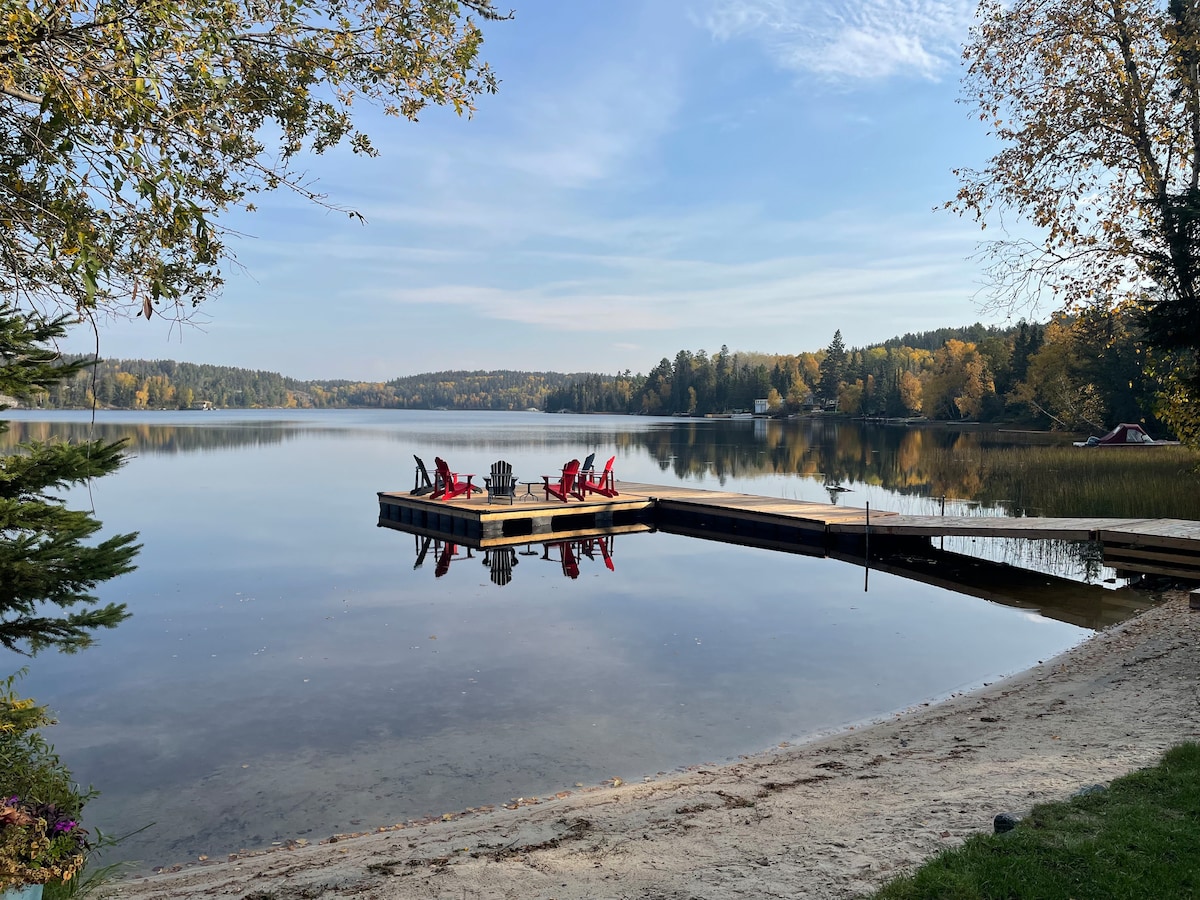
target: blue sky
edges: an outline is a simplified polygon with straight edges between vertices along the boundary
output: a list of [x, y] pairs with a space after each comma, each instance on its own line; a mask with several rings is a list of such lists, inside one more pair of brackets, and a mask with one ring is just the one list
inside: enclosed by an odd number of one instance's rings
[[[848, 345], [859, 346], [909, 331], [1005, 319], [981, 309], [982, 265], [972, 257], [983, 235], [974, 223], [938, 209], [956, 190], [953, 167], [979, 167], [997, 148], [959, 98], [960, 51], [975, 4], [956, 0], [515, 0], [513, 20], [487, 25], [484, 54], [501, 80], [498, 94], [482, 98], [471, 120], [433, 109], [414, 125], [363, 110], [381, 157], [363, 160], [341, 151], [310, 160], [306, 170], [333, 202], [362, 211], [366, 226], [283, 193], [262, 196], [257, 213], [228, 217], [240, 268], [231, 269], [223, 296], [205, 308], [195, 327], [169, 328], [165, 321], [104, 322], [100, 347], [104, 357], [166, 358], [277, 371], [300, 378], [386, 379], [421, 372], [462, 368], [644, 372], [681, 349], [799, 352], [824, 347], [839, 327]], [[70, 349], [90, 348], [91, 337], [73, 339]]]

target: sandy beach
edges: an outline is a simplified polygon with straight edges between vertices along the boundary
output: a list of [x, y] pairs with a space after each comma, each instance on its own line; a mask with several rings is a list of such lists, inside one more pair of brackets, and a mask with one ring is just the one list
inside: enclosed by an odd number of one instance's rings
[[434, 822], [380, 828], [378, 833], [303, 843], [216, 860], [197, 860], [155, 875], [112, 884], [104, 896], [126, 900], [233, 896], [250, 900], [441, 898], [459, 900], [625, 898], [664, 900], [856, 897], [974, 833], [991, 830], [992, 817], [1001, 812], [1026, 813], [1031, 806], [1150, 765], [1171, 745], [1200, 738], [1200, 611], [1190, 611], [1186, 594], [1174, 593], [1159, 605], [1022, 674], [948, 701], [908, 711], [886, 721], [734, 763], [647, 782], [563, 792], [553, 798], [519, 798], [506, 807], [456, 814]]

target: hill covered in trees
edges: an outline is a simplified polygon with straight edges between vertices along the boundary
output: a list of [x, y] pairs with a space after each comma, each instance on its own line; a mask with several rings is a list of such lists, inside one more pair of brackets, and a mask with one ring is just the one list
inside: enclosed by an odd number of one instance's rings
[[444, 408], [498, 410], [538, 409], [573, 412], [702, 416], [752, 410], [756, 400], [766, 400], [769, 412], [780, 415], [816, 410], [866, 417], [922, 416], [939, 420], [1010, 421], [1076, 430], [1101, 430], [1119, 421], [1141, 421], [1159, 427], [1155, 412], [1170, 399], [1157, 371], [1169, 371], [1170, 360], [1155, 360], [1141, 339], [1132, 310], [1120, 308], [1057, 316], [1046, 324], [1022, 322], [1003, 328], [974, 325], [905, 335], [863, 348], [846, 347], [839, 330], [825, 348], [789, 354], [734, 352], [723, 346], [718, 352], [680, 350], [673, 359], [664, 358], [646, 374], [626, 372], [616, 374], [497, 371], [449, 371], [408, 376], [384, 382], [301, 381], [270, 372], [169, 361], [107, 360], [40, 398], [46, 408], [179, 408]]
[[770, 413], [787, 414], [818, 410], [859, 417], [924, 417], [935, 420], [1020, 422], [1032, 426], [1101, 432], [1117, 422], [1142, 422], [1161, 430], [1158, 412], [1175, 397], [1164, 374], [1173, 371], [1174, 360], [1152, 354], [1136, 324], [1135, 311], [1127, 306], [1110, 309], [1092, 308], [1073, 315], [1056, 315], [1048, 324], [1021, 322], [1006, 328], [975, 325], [907, 335], [863, 348], [846, 348], [839, 330], [828, 346], [818, 351], [776, 355], [732, 353], [724, 346], [716, 355], [680, 350], [673, 360], [664, 358], [645, 376], [590, 376], [548, 397], [548, 407], [582, 411], [701, 415], [752, 409], [754, 401], [765, 399]]
[[839, 330], [825, 349], [795, 354], [737, 353], [723, 346], [716, 355], [680, 350], [673, 359], [664, 358], [645, 376], [589, 377], [547, 398], [550, 407], [582, 411], [621, 411], [634, 413], [705, 415], [754, 409], [755, 400], [766, 400], [769, 412], [791, 413], [817, 409], [859, 416], [924, 416], [940, 419], [973, 419], [996, 417], [1006, 406], [1003, 396], [1026, 377], [1029, 357], [1040, 349], [1046, 328], [1022, 323], [1007, 330], [979, 325], [908, 335], [864, 348], [846, 348]]
[[301, 381], [272, 372], [162, 360], [103, 360], [90, 370], [47, 393], [39, 403], [46, 408], [90, 408], [94, 403], [102, 408], [137, 409], [242, 408], [443, 408], [506, 410], [543, 408], [548, 394], [584, 378], [582, 374], [503, 371], [449, 371], [410, 376], [386, 382], [326, 381]]

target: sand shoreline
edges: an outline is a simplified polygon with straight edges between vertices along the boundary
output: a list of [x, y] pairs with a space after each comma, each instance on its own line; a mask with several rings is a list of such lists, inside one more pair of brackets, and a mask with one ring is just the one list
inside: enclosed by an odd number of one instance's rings
[[557, 898], [697, 898], [854, 897], [973, 833], [988, 830], [996, 812], [1016, 812], [1153, 763], [1166, 748], [1200, 735], [1200, 612], [1189, 611], [1186, 594], [1174, 594], [1165, 602], [1026, 672], [981, 689], [871, 725], [744, 760], [652, 781], [579, 791], [560, 798], [347, 839], [261, 853], [114, 884], [104, 895], [125, 898], [252, 897], [265, 900], [313, 898]]

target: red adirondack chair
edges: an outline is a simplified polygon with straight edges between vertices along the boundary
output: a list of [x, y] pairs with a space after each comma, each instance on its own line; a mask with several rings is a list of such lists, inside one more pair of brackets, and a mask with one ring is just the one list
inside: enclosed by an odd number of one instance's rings
[[590, 491], [598, 493], [606, 497], [612, 497], [617, 496], [618, 492], [615, 487], [615, 482], [612, 469], [616, 456], [609, 458], [604, 468], [598, 475], [593, 472], [581, 475], [579, 482], [579, 487], [583, 497]]
[[[445, 460], [439, 457], [435, 457], [436, 472], [439, 480], [437, 490], [430, 496], [434, 499], [450, 500], [463, 494], [469, 499], [472, 491], [481, 491], [481, 488], [473, 486], [472, 481], [474, 475], [451, 472]], [[461, 477], [465, 482], [459, 481]]]
[[[566, 503], [572, 495], [582, 500], [583, 495], [577, 485], [580, 463], [579, 459], [573, 459], [564, 466], [560, 475], [543, 475], [546, 501], [552, 495]], [[553, 478], [557, 483], [551, 483]]]

